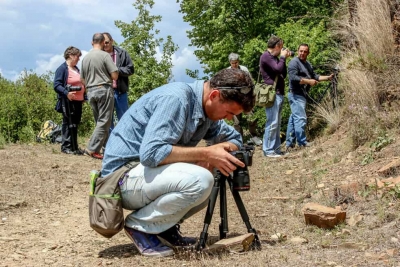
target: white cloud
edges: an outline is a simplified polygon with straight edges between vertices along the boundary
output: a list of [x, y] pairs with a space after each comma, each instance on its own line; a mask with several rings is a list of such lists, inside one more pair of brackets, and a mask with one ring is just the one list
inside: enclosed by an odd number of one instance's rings
[[[72, 45], [81, 49], [84, 55], [91, 47], [91, 36], [96, 32], [109, 31], [118, 44], [123, 41], [120, 30], [115, 26], [114, 21], [119, 20], [129, 23], [135, 19], [138, 13], [132, 5], [133, 1], [121, 1], [117, 3], [107, 0], [43, 0], [39, 1], [27, 0], [0, 0], [0, 26], [3, 35], [7, 37], [2, 43], [2, 57], [0, 61], [1, 75], [9, 79], [16, 80], [24, 69], [32, 70], [40, 74], [55, 70], [63, 61], [63, 52], [68, 46]], [[186, 36], [186, 31], [190, 29], [188, 24], [183, 22], [182, 15], [178, 12], [180, 4], [166, 0], [157, 0], [151, 12], [152, 15], [161, 15], [163, 20], [154, 27], [159, 30], [162, 37], [171, 35], [174, 43], [181, 47], [173, 56], [173, 80], [180, 81], [193, 80], [185, 74], [185, 69], [197, 69], [201, 71], [201, 67], [193, 53], [193, 49], [188, 48], [189, 41]]]

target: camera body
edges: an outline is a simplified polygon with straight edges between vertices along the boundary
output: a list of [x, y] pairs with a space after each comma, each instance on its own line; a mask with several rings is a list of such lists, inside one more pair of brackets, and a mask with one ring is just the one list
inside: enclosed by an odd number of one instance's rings
[[288, 50], [288, 53], [289, 51], [289, 56], [292, 57], [294, 57], [295, 53], [294, 51], [289, 50], [287, 49], [289, 48], [283, 47], [282, 50]]
[[237, 169], [233, 172], [232, 179], [232, 189], [236, 191], [246, 191], [250, 190], [250, 177], [248, 171], [248, 166], [252, 166], [252, 158], [254, 150], [254, 147], [249, 145], [244, 145], [240, 150], [232, 152], [230, 153], [233, 155], [238, 159], [244, 163], [246, 165], [243, 167], [237, 166]]
[[81, 90], [81, 86], [73, 86], [69, 84], [67, 84], [65, 88], [69, 91], [67, 92], [72, 92], [79, 91]]

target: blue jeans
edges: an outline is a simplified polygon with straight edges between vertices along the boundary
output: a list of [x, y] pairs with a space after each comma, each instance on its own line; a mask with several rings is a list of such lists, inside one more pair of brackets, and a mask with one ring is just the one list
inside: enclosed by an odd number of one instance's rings
[[206, 169], [197, 165], [188, 163], [173, 163], [154, 168], [146, 167], [140, 164], [129, 172], [129, 176], [120, 186], [122, 197], [122, 205], [124, 209], [133, 210], [133, 212], [126, 217], [125, 222], [126, 226], [146, 233], [157, 234], [166, 230], [185, 219], [188, 218], [207, 206], [214, 182], [214, 177], [212, 173]]
[[[128, 94], [126, 93], [118, 94], [120, 93], [116, 90], [114, 90], [114, 106], [118, 121], [120, 121], [120, 120], [122, 116], [128, 109], [129, 108], [128, 103]], [[112, 121], [110, 129], [110, 134], [114, 127], [114, 113], [113, 111], [112, 120]]]
[[266, 122], [263, 143], [263, 151], [264, 155], [276, 153], [278, 154], [281, 152], [280, 149], [281, 142], [280, 139], [281, 115], [282, 111], [284, 97], [277, 94], [275, 101], [273, 106], [269, 108], [266, 108], [266, 116], [267, 120]]
[[306, 98], [300, 95], [294, 94], [289, 91], [288, 97], [291, 110], [291, 114], [289, 118], [287, 129], [286, 140], [286, 146], [294, 146], [297, 140], [298, 146], [303, 146], [307, 143], [306, 138], [305, 131], [305, 127], [307, 122], [307, 118], [305, 110], [306, 106]]

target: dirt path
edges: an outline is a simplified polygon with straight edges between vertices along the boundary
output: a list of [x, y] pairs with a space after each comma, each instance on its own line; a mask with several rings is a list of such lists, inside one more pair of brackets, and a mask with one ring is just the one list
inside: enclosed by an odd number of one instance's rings
[[[88, 175], [91, 169], [100, 169], [101, 161], [87, 157], [61, 154], [58, 145], [11, 145], [0, 151], [0, 266], [165, 266], [371, 266], [400, 266], [398, 253], [400, 234], [399, 201], [367, 197], [345, 207], [349, 216], [361, 213], [364, 219], [354, 227], [343, 225], [333, 230], [325, 230], [305, 225], [301, 209], [305, 202], [313, 201], [333, 205], [331, 195], [334, 187], [346, 181], [363, 181], [376, 176], [377, 168], [391, 161], [390, 156], [398, 155], [399, 146], [395, 144], [384, 153], [389, 157], [378, 157], [374, 163], [363, 167], [359, 165], [359, 152], [353, 152], [353, 157], [331, 140], [323, 142], [312, 150], [296, 151], [284, 159], [272, 160], [261, 157], [261, 151], [257, 147], [251, 168], [251, 190], [242, 194], [253, 227], [257, 229], [262, 243], [262, 250], [243, 253], [225, 253], [217, 255], [204, 255], [188, 252], [161, 259], [151, 259], [140, 256], [123, 232], [110, 239], [106, 239], [97, 234], [88, 225]], [[246, 230], [228, 193], [229, 235], [244, 234]], [[198, 237], [203, 225], [203, 211], [181, 225], [185, 235]], [[218, 234], [219, 212], [217, 207], [209, 232], [215, 238]], [[309, 243], [295, 244], [290, 241], [295, 236], [305, 238]], [[288, 237], [274, 242], [270, 236], [278, 232]], [[391, 249], [397, 249], [397, 254], [390, 256], [385, 253]], [[288, 200], [274, 199], [270, 197], [288, 197]]]

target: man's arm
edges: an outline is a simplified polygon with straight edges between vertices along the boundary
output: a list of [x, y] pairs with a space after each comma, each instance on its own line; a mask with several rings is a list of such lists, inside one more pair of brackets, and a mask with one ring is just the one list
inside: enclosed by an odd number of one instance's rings
[[121, 56], [122, 60], [123, 60], [121, 64], [118, 68], [119, 76], [129, 76], [133, 74], [134, 74], [134, 66], [132, 61], [127, 51], [121, 49]]
[[332, 80], [334, 74], [332, 74], [328, 76], [319, 76], [319, 81], [325, 81]]
[[191, 163], [202, 162], [207, 162], [209, 166], [214, 167], [221, 171], [224, 175], [228, 175], [236, 169], [236, 166], [244, 167], [244, 163], [229, 153], [238, 149], [237, 145], [227, 142], [216, 144], [216, 145], [205, 147], [185, 147], [173, 146], [170, 154], [162, 161], [160, 165], [168, 164], [178, 162], [187, 162]]
[[118, 80], [118, 79], [119, 74], [117, 70], [116, 72], [112, 72], [111, 75], [112, 80]]
[[106, 68], [110, 74], [112, 80], [117, 80], [118, 78], [118, 69], [116, 65], [114, 63], [111, 58], [107, 53], [104, 57], [104, 60]]
[[[297, 58], [293, 58], [289, 63], [288, 70], [289, 74], [289, 78], [290, 80], [298, 82], [299, 84], [306, 85], [314, 86], [314, 85], [318, 84], [318, 80], [310, 77], [305, 77], [299, 76], [300, 71], [302, 67], [301, 66], [300, 60]], [[314, 73], [310, 74], [308, 75], [314, 75]]]

